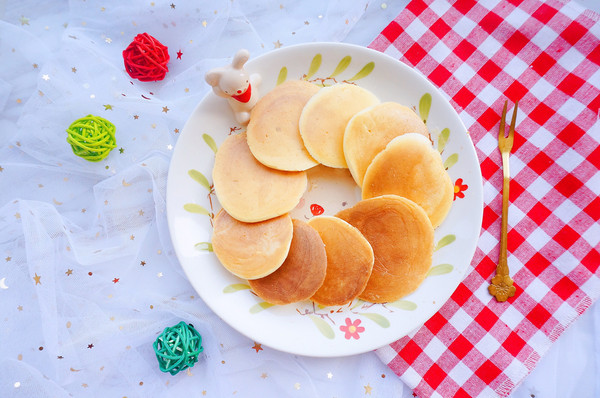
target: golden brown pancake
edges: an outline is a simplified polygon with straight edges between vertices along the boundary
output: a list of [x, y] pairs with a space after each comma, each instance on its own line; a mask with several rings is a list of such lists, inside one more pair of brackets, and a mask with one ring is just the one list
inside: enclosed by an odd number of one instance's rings
[[323, 88], [307, 102], [300, 117], [299, 127], [301, 136], [308, 151], [314, 159], [327, 166], [338, 168], [347, 168], [343, 150], [343, 139], [346, 126], [349, 120], [358, 112], [379, 102], [378, 98], [368, 90], [352, 84], [341, 83], [332, 86]]
[[249, 149], [245, 133], [229, 136], [223, 143], [217, 151], [212, 176], [217, 197], [222, 206], [232, 217], [244, 222], [255, 222], [265, 220], [285, 214], [297, 206], [307, 186], [307, 179], [306, 172], [289, 172], [277, 170], [265, 166], [256, 160]]
[[346, 222], [338, 218], [330, 216], [318, 216], [309, 220], [307, 224], [316, 229], [324, 243], [327, 256], [327, 269], [324, 283], [311, 298], [315, 303], [325, 306], [339, 306], [347, 304], [357, 297], [364, 290], [372, 270], [374, 258], [371, 246], [358, 230]]
[[447, 215], [453, 202], [454, 186], [444, 166], [439, 152], [433, 148], [431, 142], [421, 134], [409, 133], [395, 138], [388, 144], [384, 150], [377, 154], [367, 169], [363, 182], [362, 198], [365, 199], [387, 194], [393, 194], [405, 197], [415, 202], [423, 208], [429, 217], [434, 228], [440, 225]]
[[408, 199], [394, 195], [386, 195], [370, 199], [362, 200], [352, 207], [341, 211], [336, 216], [346, 221], [357, 228], [370, 243], [374, 253], [375, 259], [372, 273], [365, 289], [359, 297], [364, 300], [375, 303], [393, 302], [403, 297], [414, 291], [421, 284], [432, 264], [432, 260], [434, 237], [434, 231], [424, 210], [418, 205]]
[[412, 109], [395, 102], [384, 102], [362, 110], [350, 119], [345, 130], [343, 144], [344, 155], [350, 171], [358, 186], [362, 186], [364, 175], [368, 166], [376, 155], [385, 148], [392, 139], [400, 135], [408, 133], [418, 133], [429, 138], [429, 133], [425, 124], [421, 119]]
[[270, 274], [280, 267], [288, 255], [293, 235], [293, 225], [291, 217], [287, 214], [266, 221], [254, 223], [244, 223], [235, 219], [222, 209], [213, 220], [213, 229], [212, 246], [215, 254], [225, 268], [238, 277], [246, 279], [252, 279], [261, 278]]
[[324, 244], [316, 230], [303, 221], [293, 219], [293, 237], [287, 258], [279, 268], [268, 276], [259, 279], [249, 280], [249, 284], [254, 292], [261, 298], [269, 303], [283, 305], [309, 299], [322, 285], [325, 279], [327, 264], [327, 258]]
[[258, 101], [252, 111], [250, 121], [247, 128], [247, 138], [249, 146], [256, 159], [265, 165], [276, 169], [290, 171], [299, 171], [306, 170], [318, 164], [310, 155], [305, 147], [299, 131], [299, 121], [300, 115], [305, 105], [310, 98], [319, 91], [319, 87], [304, 80], [290, 80], [277, 86]]

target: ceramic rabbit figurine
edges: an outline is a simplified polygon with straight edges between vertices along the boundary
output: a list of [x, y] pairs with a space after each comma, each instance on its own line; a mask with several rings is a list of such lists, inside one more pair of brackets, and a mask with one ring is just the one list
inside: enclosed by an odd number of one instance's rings
[[207, 72], [205, 76], [206, 82], [212, 86], [215, 94], [221, 97], [227, 98], [229, 104], [234, 114], [236, 120], [240, 125], [245, 125], [249, 122], [250, 116], [250, 112], [256, 103], [259, 97], [258, 89], [261, 79], [260, 75], [256, 74], [249, 75], [243, 67], [250, 57], [248, 50], [240, 49], [234, 56], [231, 64], [226, 66], [212, 69]]

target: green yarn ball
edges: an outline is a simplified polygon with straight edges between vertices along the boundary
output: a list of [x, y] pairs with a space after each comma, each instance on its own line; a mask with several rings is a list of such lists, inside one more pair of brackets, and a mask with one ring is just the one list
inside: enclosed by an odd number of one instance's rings
[[115, 130], [115, 126], [109, 121], [98, 116], [88, 115], [87, 116], [76, 120], [72, 123], [66, 131], [68, 133], [67, 142], [70, 144], [74, 154], [94, 163], [102, 160], [107, 157], [110, 151], [116, 147]]
[[164, 372], [168, 372], [172, 375], [176, 374], [180, 371], [193, 366], [198, 360], [199, 354], [203, 351], [201, 335], [195, 330], [193, 326], [182, 321], [178, 324], [174, 326], [165, 328], [161, 335], [159, 335], [153, 345], [154, 350], [159, 363], [160, 370]]

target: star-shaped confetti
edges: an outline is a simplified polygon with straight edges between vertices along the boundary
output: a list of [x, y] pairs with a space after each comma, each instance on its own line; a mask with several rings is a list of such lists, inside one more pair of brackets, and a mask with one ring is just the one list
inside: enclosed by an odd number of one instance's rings
[[282, 47], [282, 43], [278, 40], [275, 42], [273, 42], [274, 46], [275, 49], [280, 48]]
[[73, 274], [73, 270], [72, 269], [68, 269], [65, 273], [68, 277], [69, 276]]
[[21, 24], [21, 26], [25, 25], [29, 25], [29, 18], [26, 17], [22, 15], [19, 19], [19, 20]]
[[7, 262], [11, 261], [12, 257], [10, 256], [8, 256], [5, 258], [6, 262]]
[[177, 59], [181, 59], [181, 58], [183, 54], [181, 50], [180, 49], [177, 53]]
[[34, 69], [37, 69], [38, 67], [38, 65], [39, 64], [35, 63], [32, 65]]
[[174, 133], [177, 133], [175, 134], [179, 133], [180, 130], [177, 128], [175, 128], [174, 131]]
[[105, 37], [105, 42], [109, 44], [112, 43], [112, 39], [108, 37], [106, 39]]
[[92, 344], [88, 344], [87, 348], [90, 349], [91, 349], [95, 346]]
[[17, 219], [21, 219], [21, 216], [19, 212], [18, 212], [14, 214], [15, 218]]
[[176, 5], [172, 3], [170, 5], [171, 9], [175, 9], [176, 7]]
[[268, 374], [266, 373], [262, 373], [260, 377], [264, 379], [266, 379], [268, 376]]
[[122, 148], [123, 147], [119, 148], [119, 153], [122, 154], [124, 153], [124, 149]]
[[370, 384], [365, 385], [367, 386], [363, 386], [365, 390], [365, 395], [371, 395], [372, 391], [372, 386], [371, 388]]
[[23, 311], [23, 306], [19, 305], [18, 307], [17, 305], [17, 310], [19, 311]]
[[115, 278], [111, 281], [115, 284], [118, 283], [120, 279], [119, 278]]
[[330, 372], [327, 373], [327, 378], [330, 379], [332, 379], [333, 378], [333, 374]]
[[146, 262], [145, 261], [141, 261], [140, 264], [141, 266], [145, 266], [146, 264]]
[[35, 285], [41, 284], [41, 276], [37, 275], [37, 273], [35, 273], [35, 276], [33, 278], [35, 282]]
[[135, 115], [133, 116], [134, 120], [138, 120], [139, 118], [139, 116], [137, 115]]
[[113, 106], [110, 104], [105, 104], [103, 105], [105, 109], [106, 110], [113, 110]]
[[252, 349], [256, 350], [257, 353], [262, 350], [264, 349], [262, 348], [261, 344], [260, 344], [256, 342], [254, 342], [254, 346], [252, 346]]
[[297, 382], [297, 383], [294, 384], [294, 388], [297, 390], [300, 390], [301, 386], [301, 384]]
[[48, 74], [44, 74], [43, 76], [42, 74], [42, 79], [46, 81], [50, 80], [50, 76]]
[[135, 236], [134, 235], [130, 235], [130, 240], [132, 240], [132, 242], [135, 238]]
[[143, 210], [139, 210], [138, 213], [141, 217], [142, 216], [144, 215], [144, 211]]
[[72, 67], [71, 69], [72, 73], [76, 73], [77, 72], [77, 68], [76, 67]]
[[162, 112], [167, 113], [169, 112], [167, 111], [171, 110], [166, 106], [165, 105], [162, 109]]

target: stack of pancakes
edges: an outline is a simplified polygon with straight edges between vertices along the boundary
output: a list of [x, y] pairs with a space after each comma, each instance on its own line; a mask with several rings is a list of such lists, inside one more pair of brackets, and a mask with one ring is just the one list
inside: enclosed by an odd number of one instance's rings
[[[213, 250], [224, 267], [240, 278], [247, 279], [255, 294], [271, 304], [288, 304], [309, 299], [322, 306], [342, 306], [358, 298], [375, 303], [395, 301], [415, 291], [424, 279], [431, 266], [434, 243], [434, 229], [442, 223], [449, 211], [453, 200], [453, 185], [443, 165], [440, 154], [433, 148], [426, 125], [412, 109], [394, 102], [382, 102], [371, 92], [354, 84], [340, 83], [324, 88], [303, 80], [282, 83], [261, 98], [254, 108], [246, 132], [228, 137], [217, 151], [213, 173], [215, 192], [223, 209], [214, 217]], [[324, 215], [313, 217], [308, 222], [292, 219], [289, 213], [298, 205], [307, 187], [307, 170], [319, 164], [334, 168], [348, 168], [357, 185], [362, 188], [362, 200], [334, 216]]]

